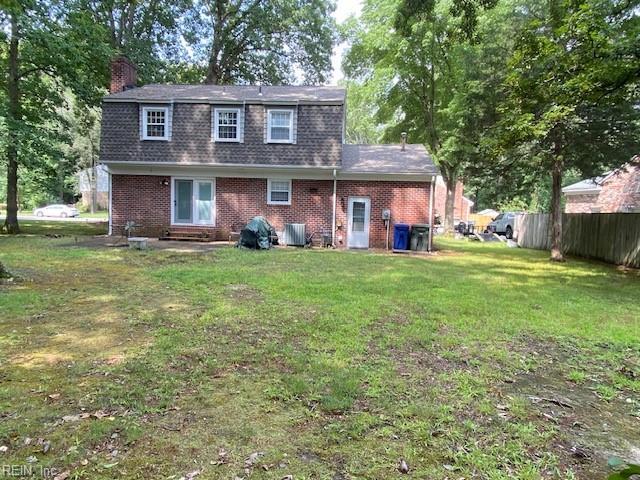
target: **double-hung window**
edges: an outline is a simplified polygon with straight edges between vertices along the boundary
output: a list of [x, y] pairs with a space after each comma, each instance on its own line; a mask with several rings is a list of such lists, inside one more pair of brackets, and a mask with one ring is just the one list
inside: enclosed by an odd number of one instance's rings
[[168, 140], [168, 125], [169, 109], [166, 107], [143, 107], [142, 112], [142, 138], [145, 140]]
[[285, 179], [268, 179], [267, 184], [267, 203], [274, 205], [291, 205], [291, 195], [292, 185], [291, 180]]
[[269, 109], [267, 112], [267, 142], [272, 143], [293, 143], [293, 120], [294, 114], [292, 109]]
[[240, 142], [240, 110], [236, 108], [217, 108], [214, 112], [214, 140], [217, 142]]

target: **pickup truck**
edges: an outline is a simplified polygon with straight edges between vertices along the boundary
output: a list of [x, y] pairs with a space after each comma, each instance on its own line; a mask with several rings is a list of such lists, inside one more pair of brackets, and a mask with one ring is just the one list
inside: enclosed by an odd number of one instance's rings
[[515, 222], [518, 212], [506, 212], [504, 213], [500, 213], [487, 227], [488, 232], [496, 233], [505, 235], [507, 239], [512, 239], [515, 226]]

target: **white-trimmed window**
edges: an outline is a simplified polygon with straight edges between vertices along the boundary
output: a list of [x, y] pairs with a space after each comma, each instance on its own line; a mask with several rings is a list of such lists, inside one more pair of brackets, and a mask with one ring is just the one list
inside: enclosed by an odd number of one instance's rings
[[216, 142], [240, 142], [240, 118], [241, 120], [240, 110], [236, 108], [216, 108], [214, 111], [214, 133], [213, 137]]
[[269, 109], [267, 112], [267, 142], [272, 143], [293, 143], [293, 122], [294, 112], [290, 109]]
[[292, 183], [290, 179], [267, 179], [267, 204], [278, 205], [291, 205], [291, 201]]
[[169, 129], [168, 125], [169, 109], [168, 107], [143, 107], [142, 112], [142, 136], [143, 140], [168, 140], [169, 136]]

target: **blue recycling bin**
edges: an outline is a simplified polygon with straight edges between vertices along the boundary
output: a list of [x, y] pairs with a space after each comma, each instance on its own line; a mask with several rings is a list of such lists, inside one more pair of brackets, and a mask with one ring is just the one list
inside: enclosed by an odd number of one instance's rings
[[410, 229], [410, 225], [406, 224], [399, 223], [394, 225], [394, 239], [393, 246], [394, 250], [409, 250]]

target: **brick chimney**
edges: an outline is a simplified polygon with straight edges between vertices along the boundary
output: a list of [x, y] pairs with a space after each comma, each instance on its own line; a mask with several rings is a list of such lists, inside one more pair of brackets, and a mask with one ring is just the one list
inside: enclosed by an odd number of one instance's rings
[[129, 59], [123, 56], [118, 56], [111, 61], [111, 70], [110, 93], [117, 93], [135, 87], [137, 82], [137, 68]]

